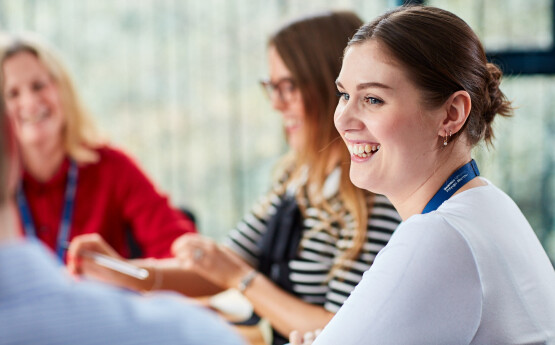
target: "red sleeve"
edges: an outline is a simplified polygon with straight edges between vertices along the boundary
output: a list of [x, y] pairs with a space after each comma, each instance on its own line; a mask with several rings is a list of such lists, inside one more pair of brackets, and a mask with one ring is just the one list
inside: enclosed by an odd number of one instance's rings
[[170, 246], [176, 238], [185, 233], [196, 232], [194, 223], [180, 211], [171, 206], [168, 197], [159, 192], [154, 185], [131, 158], [120, 152], [115, 151], [115, 156], [120, 156], [118, 160], [117, 182], [118, 196], [125, 221], [131, 226], [133, 237], [141, 249], [143, 257], [153, 257], [157, 258], [170, 257]]

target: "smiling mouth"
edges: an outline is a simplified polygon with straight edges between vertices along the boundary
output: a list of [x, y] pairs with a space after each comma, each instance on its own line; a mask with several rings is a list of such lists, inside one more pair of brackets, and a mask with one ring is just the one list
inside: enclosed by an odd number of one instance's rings
[[286, 128], [290, 128], [297, 127], [302, 122], [297, 119], [286, 119], [283, 121], [285, 129]]
[[20, 121], [23, 123], [31, 123], [31, 124], [40, 122], [41, 121], [48, 117], [50, 113], [48, 109], [47, 108], [43, 108], [38, 111], [34, 113], [29, 113], [21, 114], [20, 117]]
[[362, 158], [366, 158], [377, 152], [380, 149], [381, 145], [359, 144], [348, 144], [347, 146], [350, 153], [355, 156]]

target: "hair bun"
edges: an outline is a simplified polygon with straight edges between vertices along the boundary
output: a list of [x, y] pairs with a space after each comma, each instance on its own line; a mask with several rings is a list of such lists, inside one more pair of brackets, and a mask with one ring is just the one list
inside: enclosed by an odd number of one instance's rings
[[482, 113], [485, 124], [485, 129], [484, 138], [487, 142], [491, 142], [493, 135], [491, 124], [497, 114], [504, 116], [512, 116], [512, 111], [511, 102], [509, 101], [500, 89], [500, 85], [503, 74], [497, 65], [488, 62], [485, 67], [487, 68], [485, 89], [487, 96]]

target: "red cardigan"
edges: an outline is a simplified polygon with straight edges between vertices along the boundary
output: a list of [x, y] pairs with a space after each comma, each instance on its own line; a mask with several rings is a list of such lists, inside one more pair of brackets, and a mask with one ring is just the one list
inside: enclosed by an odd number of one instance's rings
[[[175, 238], [185, 233], [196, 231], [192, 221], [170, 206], [168, 198], [160, 193], [132, 159], [121, 151], [108, 147], [99, 148], [100, 160], [96, 163], [78, 166], [78, 177], [73, 216], [70, 231], [69, 240], [78, 235], [88, 233], [98, 233], [123, 256], [129, 257], [129, 250], [125, 232], [130, 228], [136, 242], [140, 248], [144, 257], [153, 257], [160, 258], [170, 256], [170, 247]], [[28, 202], [38, 237], [51, 248], [55, 250], [61, 218], [69, 164], [70, 160], [66, 159], [56, 174], [46, 183], [39, 182], [27, 173], [23, 172], [23, 189]], [[24, 224], [20, 221], [22, 230]]]

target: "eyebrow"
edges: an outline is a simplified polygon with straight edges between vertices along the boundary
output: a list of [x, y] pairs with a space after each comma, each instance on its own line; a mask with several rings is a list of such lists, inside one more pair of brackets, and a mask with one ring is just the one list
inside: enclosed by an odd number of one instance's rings
[[[375, 87], [373, 88], [392, 89], [390, 86], [377, 82], [365, 82], [367, 83], [362, 83], [357, 85], [357, 90], [362, 90], [368, 88]], [[342, 88], [344, 88], [342, 84], [337, 79], [336, 81], [336, 85]]]

